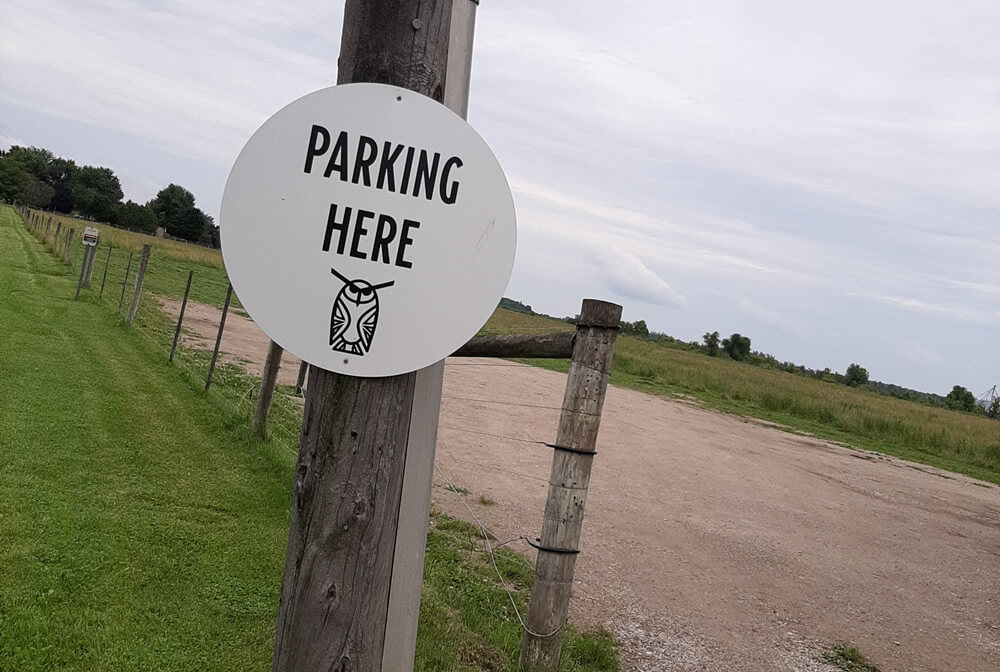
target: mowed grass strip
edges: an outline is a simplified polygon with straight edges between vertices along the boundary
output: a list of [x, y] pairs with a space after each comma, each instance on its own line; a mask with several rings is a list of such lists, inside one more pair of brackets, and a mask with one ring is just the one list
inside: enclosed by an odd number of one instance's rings
[[[616, 343], [610, 383], [662, 396], [691, 397], [711, 408], [734, 414], [775, 422], [790, 429], [960, 473], [993, 483], [1000, 483], [1000, 422], [984, 417], [906, 401], [871, 392], [717, 357], [713, 357], [622, 334]], [[498, 309], [484, 328], [482, 333], [530, 333], [559, 330], [559, 320]], [[526, 360], [522, 362], [562, 372], [568, 371], [568, 360]], [[563, 329], [574, 328], [563, 322]]]
[[[161, 340], [122, 325], [111, 306], [72, 299], [76, 278], [25, 229], [9, 207], [0, 210], [0, 392], [0, 671], [269, 670], [287, 531], [294, 455], [287, 442], [251, 440], [247, 410], [234, 407], [218, 387], [246, 384], [246, 377], [221, 375], [206, 394], [200, 377], [168, 364]], [[441, 672], [514, 671], [521, 631], [499, 582], [474, 539], [459, 522], [436, 516], [429, 539], [418, 638], [417, 670]], [[567, 639], [562, 671], [599, 672], [617, 670], [613, 643], [605, 633], [581, 635], [572, 630]], [[501, 552], [499, 565], [522, 608], [532, 575], [523, 558]]]
[[[158, 238], [143, 234], [118, 229], [99, 223], [38, 211], [44, 222], [37, 234], [45, 245], [62, 259], [68, 229], [75, 229], [70, 251], [72, 277], [77, 280], [83, 256], [83, 247], [80, 241], [85, 226], [93, 226], [99, 230], [99, 243], [92, 279], [92, 287], [99, 291], [106, 265], [108, 270], [104, 299], [118, 303], [127, 269], [129, 277], [125, 295], [126, 307], [143, 245], [151, 245], [150, 258], [144, 278], [144, 291], [176, 299], [183, 297], [188, 271], [194, 271], [190, 299], [221, 308], [224, 302], [228, 280], [219, 251], [188, 243]], [[232, 306], [239, 309], [238, 297], [234, 294]], [[45, 229], [50, 215], [53, 222], [46, 235]], [[58, 222], [62, 224], [59, 236], [55, 235]], [[130, 252], [132, 256], [131, 270], [127, 267]], [[107, 249], [110, 243], [112, 249], [110, 262]]]

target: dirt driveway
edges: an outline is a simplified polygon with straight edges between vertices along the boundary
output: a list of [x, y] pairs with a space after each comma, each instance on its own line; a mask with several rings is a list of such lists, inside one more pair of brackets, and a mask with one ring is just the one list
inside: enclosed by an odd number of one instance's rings
[[[655, 672], [704, 670], [760, 672], [833, 669], [814, 661], [825, 644], [846, 640], [856, 644], [884, 672], [995, 672], [1000, 666], [1000, 489], [959, 476], [794, 435], [687, 404], [611, 387], [606, 403], [577, 569], [571, 617], [579, 624], [608, 627], [623, 643], [624, 669]], [[538, 535], [552, 451], [536, 441], [553, 441], [565, 380], [560, 374], [497, 360], [448, 359], [438, 442], [435, 506], [450, 514], [470, 520], [467, 503], [501, 539]], [[251, 322], [231, 315], [224, 350], [262, 363], [267, 339]], [[192, 312], [215, 311], [207, 337], [214, 338], [219, 312], [204, 305]], [[298, 362], [284, 362], [281, 380], [293, 379]], [[446, 478], [469, 493], [462, 498], [444, 487]], [[479, 504], [481, 494], [495, 503]]]

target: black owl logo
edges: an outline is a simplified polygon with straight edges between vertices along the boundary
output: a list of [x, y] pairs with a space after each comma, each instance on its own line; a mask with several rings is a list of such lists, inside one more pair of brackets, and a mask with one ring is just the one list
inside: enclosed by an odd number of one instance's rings
[[334, 302], [331, 316], [330, 339], [329, 343], [333, 351], [362, 356], [370, 350], [379, 317], [379, 304], [377, 291], [393, 285], [394, 281], [374, 285], [364, 280], [350, 280], [331, 267], [331, 273], [344, 283]]

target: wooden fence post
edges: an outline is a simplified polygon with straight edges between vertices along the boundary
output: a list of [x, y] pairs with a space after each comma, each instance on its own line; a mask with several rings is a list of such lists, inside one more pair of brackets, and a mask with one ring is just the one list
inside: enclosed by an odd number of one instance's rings
[[71, 228], [70, 229], [67, 235], [66, 240], [64, 251], [64, 264], [69, 266], [71, 257], [71, 245], [75, 229]]
[[262, 374], [261, 383], [254, 414], [252, 420], [252, 431], [257, 438], [264, 439], [268, 415], [274, 392], [283, 353], [283, 347], [270, 339]]
[[133, 252], [130, 251], [125, 275], [123, 282], [119, 303], [117, 311], [120, 313], [123, 303], [123, 299], [127, 284], [128, 278], [130, 271], [131, 263], [133, 256]]
[[103, 293], [106, 281], [109, 266], [112, 247], [110, 242], [108, 245], [108, 250], [104, 272], [102, 277], [102, 281], [99, 295], [99, 299], [103, 299]]
[[556, 438], [548, 492], [539, 542], [534, 579], [520, 655], [520, 667], [527, 672], [554, 672], [558, 669], [563, 632], [567, 617], [576, 559], [578, 553], [587, 492], [607, 385], [612, 361], [614, 344], [621, 317], [622, 306], [585, 298], [581, 310]]
[[206, 392], [210, 387], [221, 344], [227, 315], [230, 304], [232, 293], [232, 286], [230, 282], [227, 286], [227, 291], [221, 316], [217, 337], [206, 380], [205, 387]]
[[56, 229], [54, 234], [53, 243], [53, 247], [56, 252], [58, 249], [58, 245], [60, 237], [60, 233], [62, 226], [62, 222], [57, 220], [56, 225]]
[[295, 387], [295, 394], [301, 394], [305, 380], [309, 365], [306, 361], [302, 360], [299, 367]]
[[144, 277], [144, 274], [148, 263], [150, 252], [150, 245], [147, 244], [143, 246], [137, 270], [133, 294], [125, 319], [125, 324], [130, 327], [133, 322], [138, 308]]
[[[278, 612], [272, 672], [312, 672], [316, 670], [356, 670], [360, 672], [409, 672], [396, 661], [411, 659], [418, 603], [425, 535], [416, 534], [409, 522], [419, 515], [419, 530], [425, 530], [424, 491], [429, 492], [443, 363], [416, 372], [384, 378], [355, 378], [310, 366], [293, 492], [289, 537]], [[376, 2], [346, 0], [337, 83], [377, 81], [403, 87], [441, 101], [444, 90], [452, 0]], [[419, 385], [426, 392], [414, 394]]]
[[91, 252], [89, 256], [89, 260], [86, 265], [87, 269], [86, 275], [84, 279], [84, 286], [90, 287], [93, 273], [94, 265], [98, 250], [96, 241], [95, 243], [91, 248]]
[[84, 245], [82, 262], [81, 263], [80, 275], [74, 299], [78, 299], [81, 287], [83, 283], [92, 247], [88, 245]]
[[193, 274], [193, 270], [189, 270], [189, 274], [187, 279], [185, 291], [180, 309], [178, 320], [168, 360], [168, 362], [172, 362], [178, 342], [181, 331], [182, 324], [191, 286]]

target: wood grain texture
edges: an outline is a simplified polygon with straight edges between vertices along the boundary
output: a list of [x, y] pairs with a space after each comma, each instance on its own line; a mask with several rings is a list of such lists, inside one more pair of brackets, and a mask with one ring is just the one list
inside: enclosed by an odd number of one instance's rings
[[300, 363], [297, 375], [295, 387], [295, 394], [301, 394], [304, 386], [309, 365], [306, 361], [302, 360]]
[[526, 632], [522, 641], [520, 664], [526, 672], [555, 672], [559, 665], [563, 627], [567, 618], [577, 551], [579, 547], [591, 470], [616, 337], [621, 315], [621, 305], [587, 299], [583, 303], [573, 347], [572, 357], [555, 444], [572, 450], [555, 449], [542, 526], [533, 587], [526, 621], [530, 632]]
[[[384, 378], [351, 378], [310, 366], [293, 494], [291, 526], [280, 599], [272, 672], [381, 672], [398, 525], [417, 373]], [[380, 82], [403, 87], [442, 101], [446, 66], [451, 0], [389, 0], [378, 2], [346, 1], [337, 83]]]
[[396, 530], [402, 488], [409, 417], [416, 374], [374, 379], [351, 378], [311, 367], [295, 474], [289, 542], [282, 585], [272, 671], [280, 672], [325, 670], [379, 672], [381, 659]]
[[143, 246], [138, 265], [136, 275], [133, 293], [127, 313], [126, 312], [125, 324], [129, 326], [133, 323], [138, 307], [143, 284], [145, 271], [147, 267], [150, 254], [150, 245], [147, 244]]
[[522, 335], [518, 334], [477, 336], [471, 339], [451, 356], [464, 357], [529, 358], [541, 358], [562, 359], [571, 358], [575, 334], [571, 331], [557, 333], [537, 335]]
[[281, 363], [283, 348], [274, 341], [270, 339], [262, 373], [260, 388], [252, 420], [252, 433], [258, 438], [264, 438], [266, 431], [267, 421]]

